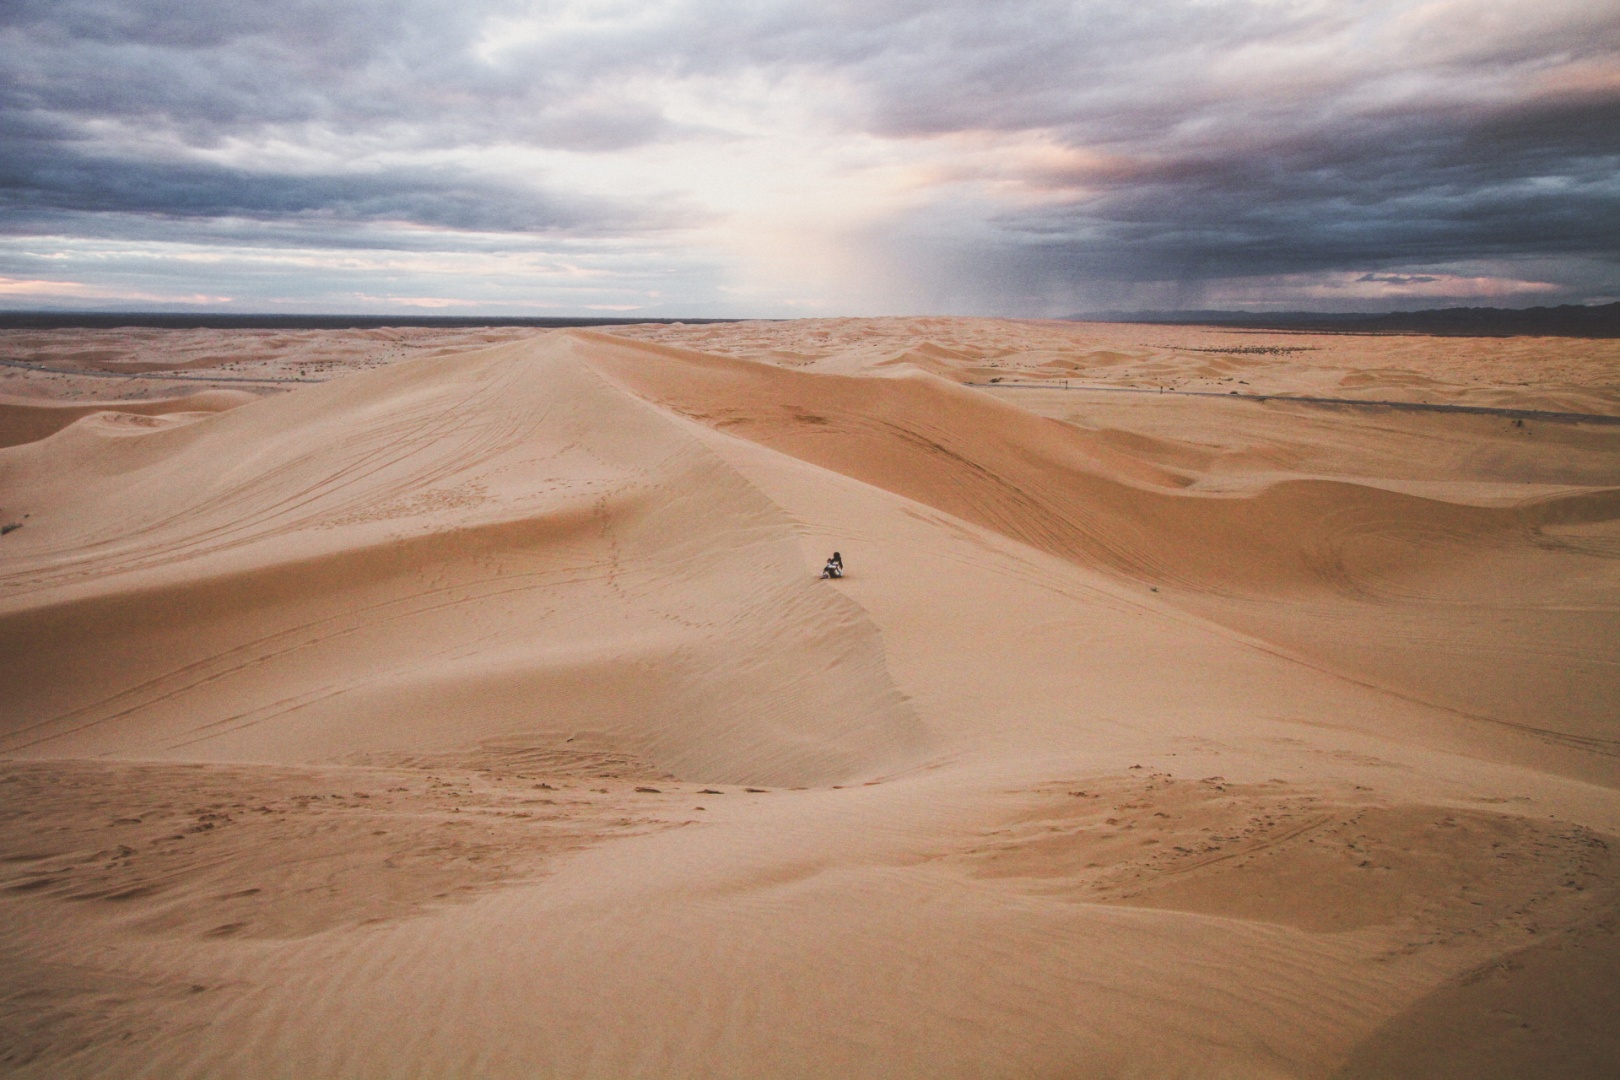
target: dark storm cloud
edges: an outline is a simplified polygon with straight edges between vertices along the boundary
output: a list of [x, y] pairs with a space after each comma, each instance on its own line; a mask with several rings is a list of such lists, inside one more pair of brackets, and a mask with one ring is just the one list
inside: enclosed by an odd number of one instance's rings
[[[0, 208], [9, 231], [137, 229], [140, 221], [178, 222], [200, 237], [218, 220], [366, 226], [387, 221], [475, 232], [636, 233], [700, 219], [672, 197], [629, 207], [534, 176], [506, 177], [475, 153], [510, 145], [607, 155], [662, 144], [736, 137], [671, 119], [659, 86], [747, 77], [769, 90], [806, 76], [831, 88], [812, 108], [830, 128], [911, 146], [945, 140], [1037, 138], [1055, 154], [966, 164], [924, 210], [873, 228], [872, 242], [937, 253], [934, 272], [990, 292], [1048, 283], [1184, 281], [1336, 271], [1422, 286], [1425, 267], [1481, 259], [1612, 260], [1620, 249], [1620, 3], [1587, 1], [1385, 0], [1352, 5], [1301, 0], [889, 0], [801, 2], [529, 3], [518, 0], [213, 0], [14, 0], [0, 8]], [[998, 204], [974, 194], [974, 182], [1023, 192]], [[293, 147], [298, 153], [245, 155], [242, 145]]]
[[1072, 245], [1076, 271], [1122, 277], [1199, 277], [1393, 265], [1532, 253], [1614, 255], [1620, 248], [1620, 152], [1587, 137], [1593, 114], [1606, 113], [1612, 130], [1620, 130], [1619, 100], [1539, 109], [1546, 137], [1497, 143], [1481, 133], [1501, 120], [1411, 115], [1345, 119], [1331, 131], [1309, 128], [1230, 145], [1204, 146], [1132, 165], [1046, 181], [1055, 187], [1074, 186], [1075, 203], [1004, 217], [1001, 224], [1033, 246]]
[[626, 146], [655, 137], [662, 128], [656, 109], [592, 97], [592, 90], [641, 57], [620, 55], [616, 62], [592, 65], [590, 55], [565, 47], [530, 64], [489, 64], [474, 53], [489, 20], [522, 14], [522, 4], [328, 0], [270, 5], [257, 0], [217, 0], [205, 5], [147, 0], [25, 0], [0, 14], [0, 76], [7, 116], [52, 119], [80, 137], [97, 138], [84, 123], [113, 120], [203, 149], [235, 136], [305, 128], [327, 135], [358, 136], [405, 148], [462, 145], [512, 138], [550, 145]]
[[250, 219], [355, 222], [395, 221], [442, 228], [486, 232], [562, 231], [586, 225], [596, 228], [649, 224], [612, 207], [592, 206], [587, 199], [552, 200], [447, 169], [398, 168], [379, 173], [339, 175], [257, 174], [203, 162], [161, 162], [117, 160], [75, 153], [70, 146], [32, 152], [14, 143], [0, 163], [0, 210], [15, 229], [50, 229], [80, 213], [157, 214], [178, 219], [246, 218]]
[[[885, 132], [928, 136], [959, 129], [1009, 131], [1041, 127], [1082, 155], [1075, 165], [1013, 172], [1047, 195], [1037, 208], [998, 214], [999, 236], [978, 238], [972, 255], [989, 279], [1179, 281], [1439, 263], [1494, 257], [1574, 255], [1613, 261], [1620, 249], [1620, 4], [1572, 5], [1539, 21], [1522, 5], [1431, 4], [1428, 25], [1378, 33], [1356, 21], [1375, 9], [1306, 5], [1028, 5], [1023, 49], [1005, 8], [955, 51], [921, 49], [898, 66], [866, 65], [875, 86], [873, 124]], [[1499, 17], [1484, 29], [1460, 17], [1494, 8]], [[934, 226], [929, 243], [947, 250], [954, 244]], [[957, 274], [968, 256], [943, 263]]]
[[[457, 164], [343, 166], [346, 143], [356, 154], [488, 145], [515, 138], [536, 144], [606, 152], [656, 138], [663, 122], [645, 107], [578, 98], [527, 74], [495, 71], [466, 57], [482, 17], [458, 17], [458, 5], [341, 2], [270, 5], [254, 2], [24, 3], [0, 10], [0, 210], [8, 231], [100, 231], [86, 220], [92, 215], [158, 215], [190, 224], [211, 218], [341, 222], [393, 221], [438, 228], [494, 232], [655, 230], [695, 215], [671, 196], [655, 207], [626, 206], [583, 192], [557, 192]], [[321, 143], [323, 160], [313, 166], [225, 165], [207, 156], [234, 141], [268, 138], [294, 144]]]

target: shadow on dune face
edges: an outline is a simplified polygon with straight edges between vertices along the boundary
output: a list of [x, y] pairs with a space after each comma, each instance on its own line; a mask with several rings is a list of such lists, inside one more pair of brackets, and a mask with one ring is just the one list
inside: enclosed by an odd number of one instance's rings
[[1444, 985], [1387, 1023], [1354, 1050], [1348, 1063], [1334, 1075], [1334, 1080], [1510, 1080], [1555, 1076], [1563, 1080], [1604, 1080], [1614, 1075], [1615, 1063], [1620, 1061], [1620, 1027], [1612, 1021], [1620, 1007], [1620, 920], [1611, 912], [1556, 932], [1540, 943], [1499, 958]]
[[1516, 508], [1463, 505], [1332, 479], [1285, 480], [1239, 496], [1187, 492], [1190, 478], [1178, 469], [1130, 452], [1134, 444], [1114, 433], [1090, 432], [1023, 411], [941, 379], [924, 377], [864, 378], [807, 373], [581, 332], [593, 344], [592, 361], [633, 391], [706, 424], [933, 506], [1054, 554], [1152, 582], [1208, 592], [1263, 595], [1358, 594], [1484, 549], [1529, 540], [1543, 525], [1620, 519], [1620, 490], [1570, 495]]
[[8, 500], [33, 507], [29, 528], [9, 537], [0, 618], [7, 696], [0, 750], [25, 755], [110, 755], [275, 761], [326, 760], [365, 751], [437, 751], [515, 735], [549, 746], [588, 728], [666, 769], [703, 780], [820, 783], [865, 772], [915, 753], [925, 736], [887, 674], [879, 635], [858, 605], [811, 580], [794, 535], [775, 506], [661, 413], [613, 389], [577, 360], [569, 340], [554, 338], [448, 359], [403, 364], [181, 427], [120, 439], [80, 424], [0, 458]]
[[142, 418], [158, 421], [166, 419], [189, 418], [224, 411], [255, 400], [254, 395], [239, 390], [210, 390], [181, 397], [127, 402], [56, 404], [30, 400], [0, 398], [0, 448], [20, 445], [43, 439], [86, 417], [101, 414], [125, 418]]
[[[815, 374], [582, 332], [593, 363], [639, 395], [718, 429], [915, 500], [1066, 559], [1160, 588], [1200, 614], [1359, 681], [1515, 730], [1508, 735], [1547, 744], [1561, 767], [1586, 776], [1609, 775], [1620, 748], [1612, 722], [1620, 697], [1612, 673], [1612, 644], [1618, 632], [1611, 549], [1620, 521], [1620, 488], [1545, 485], [1516, 503], [1485, 505], [1437, 498], [1332, 476], [1273, 479], [1276, 465], [1260, 462], [1259, 481], [1236, 493], [1193, 490], [1200, 456], [1146, 437], [1124, 437], [1043, 417], [923, 373], [891, 378]], [[1386, 453], [1378, 431], [1338, 433], [1363, 464]], [[1447, 445], [1432, 435], [1400, 446], [1456, 454], [1503, 454], [1502, 449]], [[1512, 471], [1513, 461], [1492, 459], [1491, 469]]]

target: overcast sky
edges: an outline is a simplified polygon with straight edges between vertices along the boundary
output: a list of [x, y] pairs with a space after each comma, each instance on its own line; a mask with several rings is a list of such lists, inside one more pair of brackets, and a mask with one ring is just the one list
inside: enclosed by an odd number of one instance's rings
[[1512, 306], [1620, 300], [1620, 0], [660, 0], [5, 0], [0, 6], [0, 307], [273, 311], [764, 316], [915, 313], [1046, 315], [1110, 308], [1252, 307], [1369, 310], [1473, 304]]

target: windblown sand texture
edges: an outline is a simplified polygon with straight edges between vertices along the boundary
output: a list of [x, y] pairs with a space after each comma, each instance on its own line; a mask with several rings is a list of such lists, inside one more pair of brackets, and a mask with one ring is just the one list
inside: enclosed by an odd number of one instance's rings
[[[983, 320], [887, 319], [543, 332], [48, 332], [2, 340], [6, 358], [85, 374], [7, 368], [1, 387], [0, 551], [0, 1071], [27, 1077], [1613, 1077], [1620, 1065], [1620, 426], [1280, 400], [1298, 395], [1620, 416], [1620, 348], [1612, 342], [1270, 334]], [[834, 548], [849, 576], [816, 578]]]

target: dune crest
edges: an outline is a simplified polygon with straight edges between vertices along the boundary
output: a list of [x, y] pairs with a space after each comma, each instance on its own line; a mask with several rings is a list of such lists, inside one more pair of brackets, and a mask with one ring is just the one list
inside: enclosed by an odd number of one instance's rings
[[919, 724], [885, 674], [881, 637], [856, 604], [813, 578], [818, 556], [805, 552], [772, 503], [661, 414], [605, 384], [575, 354], [576, 342], [559, 336], [463, 356], [415, 361], [132, 440], [79, 426], [11, 452], [0, 464], [15, 502], [32, 508], [29, 527], [10, 537], [0, 591], [0, 651], [11, 686], [0, 747], [13, 754], [312, 761], [383, 751], [444, 750], [521, 737], [560, 747], [585, 732], [681, 776], [714, 781], [820, 783], [849, 778], [904, 759], [927, 742]]
[[[1593, 469], [1595, 484], [1399, 483], [1319, 471], [1278, 451], [1243, 451], [1246, 476], [1220, 472], [1225, 455], [1158, 437], [1081, 427], [919, 371], [889, 379], [787, 369], [750, 359], [693, 352], [660, 342], [626, 343], [612, 335], [577, 331], [596, 345], [592, 359], [622, 384], [651, 400], [717, 429], [900, 495], [1079, 565], [1173, 592], [1201, 615], [1267, 640], [1336, 672], [1560, 745], [1571, 741], [1620, 756], [1612, 721], [1620, 696], [1612, 674], [1613, 613], [1586, 598], [1615, 596], [1606, 556], [1573, 538], [1585, 527], [1607, 536], [1620, 520], [1620, 492], [1613, 469]], [[1561, 649], [1566, 666], [1548, 672], [1539, 649]], [[1437, 654], [1432, 642], [1450, 635], [1457, 645]], [[1518, 643], [1527, 633], [1545, 645], [1526, 651]]]
[[1204, 591], [1283, 595], [1314, 592], [1355, 593], [1426, 572], [1431, 564], [1553, 524], [1620, 519], [1620, 488], [1548, 496], [1521, 507], [1464, 505], [1336, 479], [1280, 479], [1252, 491], [1214, 494], [1188, 490], [1193, 478], [1152, 460], [1141, 440], [1084, 431], [920, 373], [894, 380], [784, 370], [746, 360], [692, 353], [653, 343], [628, 345], [610, 335], [578, 331], [603, 347], [595, 360], [640, 394], [725, 431], [917, 500], [1049, 552], [1151, 581]]

